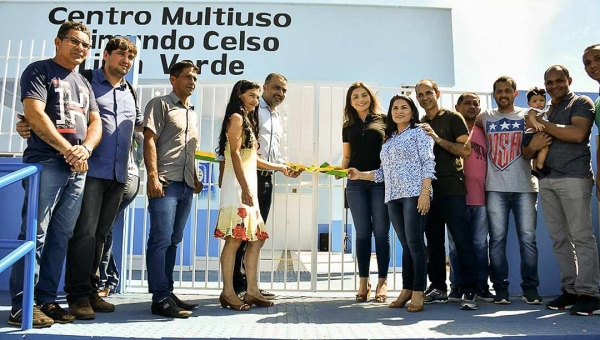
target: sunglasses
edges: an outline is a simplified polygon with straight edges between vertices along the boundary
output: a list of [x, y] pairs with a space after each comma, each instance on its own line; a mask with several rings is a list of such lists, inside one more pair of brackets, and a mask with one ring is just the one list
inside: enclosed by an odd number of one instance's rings
[[62, 40], [67, 39], [70, 44], [74, 46], [78, 46], [81, 45], [84, 50], [88, 50], [91, 48], [91, 44], [85, 42], [73, 36], [65, 36]]

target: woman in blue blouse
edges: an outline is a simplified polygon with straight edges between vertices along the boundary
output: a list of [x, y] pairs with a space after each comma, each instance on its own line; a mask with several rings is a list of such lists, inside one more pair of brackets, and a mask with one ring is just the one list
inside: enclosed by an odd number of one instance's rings
[[[356, 297], [356, 301], [369, 301], [371, 289], [369, 281], [371, 250], [371, 237], [375, 235], [375, 246], [378, 268], [378, 282], [375, 297], [375, 302], [387, 302], [387, 279], [390, 257], [390, 223], [387, 209], [384, 202], [384, 183], [375, 183], [363, 180], [348, 180], [346, 191], [347, 202], [353, 217], [356, 233], [356, 253], [359, 275], [359, 287]], [[343, 140], [343, 151], [342, 168], [352, 167], [364, 171], [370, 171], [380, 168], [379, 154], [384, 140], [386, 116], [381, 113], [381, 106], [378, 99], [368, 87], [360, 82], [354, 82], [347, 91], [342, 134]]]
[[390, 218], [403, 248], [402, 259], [403, 289], [398, 298], [389, 305], [390, 308], [402, 308], [410, 299], [409, 312], [418, 312], [423, 309], [424, 293], [426, 286], [427, 262], [424, 236], [427, 214], [429, 210], [432, 192], [431, 182], [434, 177], [434, 169], [435, 165], [433, 151], [434, 141], [418, 124], [418, 111], [412, 99], [404, 95], [396, 95], [391, 99], [385, 133], [386, 141], [380, 152], [381, 167], [373, 171], [365, 172], [353, 168], [349, 168], [349, 178], [355, 180], [369, 180], [377, 182], [385, 182], [385, 200], [387, 204]]

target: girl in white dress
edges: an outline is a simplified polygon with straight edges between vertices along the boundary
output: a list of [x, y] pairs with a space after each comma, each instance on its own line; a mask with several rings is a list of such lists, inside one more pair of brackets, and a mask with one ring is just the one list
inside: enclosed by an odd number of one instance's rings
[[[247, 311], [253, 303], [266, 308], [274, 303], [261, 296], [257, 283], [257, 265], [261, 248], [268, 236], [259, 209], [257, 197], [257, 165], [264, 169], [286, 171], [286, 165], [276, 164], [260, 160], [257, 156], [258, 114], [259, 93], [260, 87], [257, 83], [241, 79], [235, 85], [230, 96], [222, 126], [217, 153], [226, 156], [220, 198], [220, 209], [214, 236], [226, 240], [221, 255], [221, 266], [223, 278], [223, 290], [219, 298], [222, 308], [229, 307], [234, 310]], [[245, 264], [248, 286], [243, 303], [237, 296], [233, 287], [233, 270], [236, 252], [242, 241], [249, 241], [245, 257]]]

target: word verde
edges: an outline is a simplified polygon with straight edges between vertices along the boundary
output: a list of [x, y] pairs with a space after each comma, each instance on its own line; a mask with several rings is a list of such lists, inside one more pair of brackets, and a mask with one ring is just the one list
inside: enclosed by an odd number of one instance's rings
[[[190, 34], [181, 34], [175, 27], [166, 34], [153, 34], [137, 35], [141, 45], [141, 50], [157, 50], [164, 51], [173, 50], [189, 51], [201, 46], [201, 51], [243, 51], [256, 52], [260, 51], [271, 52], [277, 51], [280, 46], [280, 40], [273, 36], [261, 36], [249, 33], [242, 29], [238, 32], [225, 34], [216, 30], [219, 26], [228, 27], [270, 27], [285, 28], [290, 26], [293, 20], [288, 13], [244, 12], [237, 11], [231, 7], [227, 9], [206, 7], [201, 11], [190, 11], [180, 7], [173, 9], [163, 6], [160, 18], [160, 25], [171, 27], [182, 26], [187, 28], [192, 27], [206, 27], [207, 31]], [[109, 25], [119, 25], [128, 26], [127, 29], [151, 24], [153, 19], [151, 11], [118, 10], [114, 7], [104, 10], [69, 10], [65, 7], [55, 7], [49, 12], [48, 17], [50, 23], [59, 25], [66, 21], [78, 21], [90, 25], [92, 48], [97, 49], [116, 35], [100, 34], [94, 26]], [[219, 59], [214, 60], [198, 59], [197, 64], [200, 69], [200, 74], [209, 72], [215, 75], [242, 75], [245, 67], [244, 61], [232, 58], [226, 53], [222, 53]], [[164, 74], [168, 74], [170, 68], [179, 58], [179, 54], [160, 53], [159, 56]], [[139, 72], [143, 72], [144, 68], [140, 67]]]

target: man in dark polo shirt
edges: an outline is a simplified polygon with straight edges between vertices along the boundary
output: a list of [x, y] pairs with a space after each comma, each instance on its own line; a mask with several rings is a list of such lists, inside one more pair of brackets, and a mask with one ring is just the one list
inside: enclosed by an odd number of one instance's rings
[[[569, 88], [572, 80], [567, 69], [560, 65], [554, 65], [547, 69], [544, 75], [546, 89], [551, 98], [547, 121], [538, 118], [538, 122], [544, 125], [544, 132], [553, 137], [545, 164], [550, 170], [549, 175], [542, 175], [539, 181], [539, 192], [548, 231], [553, 241], [553, 246], [561, 275], [561, 284], [562, 294], [557, 298], [547, 303], [547, 307], [554, 310], [563, 310], [569, 308], [572, 315], [589, 315], [600, 314], [600, 296], [598, 289], [600, 282], [600, 273], [598, 253], [594, 231], [592, 227], [590, 202], [594, 183], [591, 165], [590, 136], [594, 118], [594, 105], [589, 97], [576, 95]], [[523, 156], [529, 159], [533, 158], [536, 152], [548, 143], [546, 134], [538, 134], [530, 140], [524, 140]]]
[[469, 157], [471, 150], [468, 129], [464, 119], [459, 113], [441, 108], [439, 108], [437, 100], [441, 95], [436, 82], [429, 79], [422, 79], [415, 87], [417, 99], [421, 107], [426, 110], [426, 115], [423, 119], [421, 126], [435, 141], [434, 150], [436, 165], [435, 169], [437, 180], [432, 181], [433, 193], [433, 199], [427, 220], [426, 232], [428, 252], [428, 273], [431, 284], [426, 294], [425, 303], [447, 302], [445, 235], [444, 225], [446, 225], [456, 245], [459, 267], [456, 273], [462, 283], [461, 290], [463, 294], [461, 301], [461, 309], [466, 310], [477, 309], [477, 296], [475, 291], [476, 271], [472, 231], [467, 221], [466, 190], [462, 159]]

